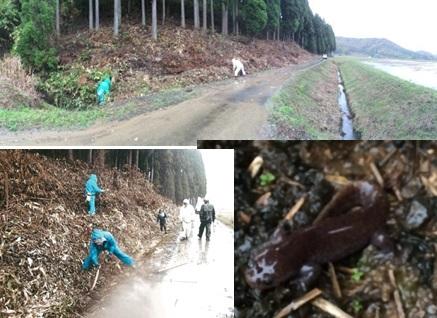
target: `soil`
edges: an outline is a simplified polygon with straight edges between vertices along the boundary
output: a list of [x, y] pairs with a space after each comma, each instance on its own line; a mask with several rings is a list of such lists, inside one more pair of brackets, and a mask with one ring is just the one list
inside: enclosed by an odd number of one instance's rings
[[[287, 80], [292, 78], [299, 72], [317, 65], [320, 61], [316, 59], [307, 63], [263, 72], [232, 80], [227, 80], [202, 86], [195, 90], [195, 98], [164, 109], [148, 112], [127, 120], [119, 122], [100, 122], [87, 129], [79, 131], [40, 131], [9, 133], [5, 132], [0, 140], [0, 144], [9, 145], [59, 145], [68, 146], [102, 145], [149, 146], [156, 145], [163, 146], [168, 145], [195, 146], [198, 140], [208, 140], [263, 139], [267, 136], [273, 138], [268, 122], [269, 114], [266, 104], [269, 99], [283, 84]], [[138, 103], [136, 107], [144, 107], [138, 99], [130, 102]]]
[[[272, 290], [261, 292], [248, 286], [242, 274], [252, 250], [268, 240], [273, 231], [298, 200], [305, 197], [304, 204], [293, 218], [291, 225], [292, 230], [310, 225], [323, 207], [337, 191], [350, 181], [363, 180], [378, 183], [377, 173], [371, 169], [372, 162], [380, 175], [390, 206], [386, 229], [395, 244], [393, 251], [383, 251], [370, 245], [362, 250], [334, 263], [342, 295], [336, 298], [333, 286], [326, 264], [322, 273], [312, 286], [321, 289], [323, 297], [354, 317], [437, 317], [437, 242], [435, 233], [437, 224], [437, 144], [433, 142], [222, 142], [208, 141], [198, 144], [202, 148], [236, 148], [235, 189], [235, 208], [238, 215], [235, 228], [235, 304], [237, 317], [271, 317], [306, 291], [288, 281]], [[298, 310], [291, 313], [286, 317], [331, 317], [325, 312], [307, 303]], [[248, 168], [258, 155], [264, 160], [260, 170], [254, 171], [255, 177], [251, 177]]]

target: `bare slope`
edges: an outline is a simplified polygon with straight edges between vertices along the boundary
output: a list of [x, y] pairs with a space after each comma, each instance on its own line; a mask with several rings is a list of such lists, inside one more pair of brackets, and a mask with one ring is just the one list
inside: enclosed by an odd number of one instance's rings
[[113, 39], [111, 26], [104, 27], [98, 32], [90, 32], [85, 30], [65, 36], [62, 40], [60, 52], [61, 63], [67, 68], [78, 64], [86, 69], [92, 68], [109, 69], [118, 74], [115, 89], [116, 96], [132, 96], [142, 92], [183, 85], [196, 84], [229, 78], [232, 74], [231, 58], [237, 57], [245, 61], [248, 73], [297, 63], [311, 59], [312, 55], [291, 42], [282, 42], [261, 40], [255, 39], [224, 37], [219, 34], [203, 34], [199, 31], [181, 28], [175, 25], [167, 25], [160, 28], [158, 41], [152, 41], [150, 31], [137, 24], [125, 24], [118, 40]]
[[[93, 218], [87, 217], [83, 195], [83, 187], [90, 170], [89, 166], [79, 161], [70, 164], [64, 161], [49, 159], [37, 154], [15, 151], [0, 151], [0, 170], [2, 177], [0, 188], [0, 266], [0, 315], [8, 313], [8, 317], [66, 317], [70, 311], [85, 307], [100, 289], [111, 282], [115, 275], [129, 270], [112, 256], [108, 262], [101, 256], [102, 267], [96, 291], [88, 292], [94, 279], [95, 271], [85, 272], [81, 270], [81, 260], [87, 256], [90, 231], [93, 224], [110, 231], [115, 235], [121, 248], [138, 260], [141, 255], [150, 251], [161, 239], [155, 217], [156, 209], [166, 204], [174, 211], [174, 206], [166, 199], [155, 193], [153, 186], [146, 181], [140, 172], [134, 171], [119, 172], [108, 169], [98, 169], [101, 185], [109, 191], [101, 198], [97, 215]], [[169, 227], [174, 228], [174, 220]]]

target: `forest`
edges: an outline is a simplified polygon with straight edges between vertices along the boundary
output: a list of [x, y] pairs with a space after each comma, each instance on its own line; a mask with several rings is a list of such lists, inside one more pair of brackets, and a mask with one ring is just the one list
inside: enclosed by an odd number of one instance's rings
[[159, 39], [159, 29], [169, 21], [178, 21], [183, 28], [193, 28], [212, 33], [220, 32], [224, 35], [246, 36], [252, 38], [264, 38], [283, 41], [294, 41], [312, 53], [323, 54], [335, 51], [335, 36], [331, 26], [319, 16], [312, 13], [307, 0], [162, 0], [122, 0], [58, 0], [54, 1], [42, 0], [0, 0], [0, 52], [12, 51], [20, 56], [25, 65], [38, 72], [48, 72], [56, 70], [59, 65], [57, 41], [66, 33], [74, 31], [78, 26], [88, 24], [89, 30], [98, 31], [101, 25], [113, 24], [113, 36], [118, 37], [123, 30], [123, 24], [127, 21], [136, 21], [144, 26], [152, 25], [150, 36], [154, 39]]
[[37, 152], [52, 158], [58, 158], [65, 159], [71, 162], [78, 160], [82, 161], [93, 167], [93, 170], [98, 174], [99, 169], [106, 168], [113, 168], [119, 170], [128, 171], [132, 169], [136, 169], [143, 173], [145, 179], [154, 184], [160, 194], [179, 204], [186, 198], [194, 200], [199, 196], [203, 197], [206, 193], [206, 179], [204, 167], [201, 155], [198, 151], [192, 150], [108, 150], [101, 149], [94, 150], [38, 150]]

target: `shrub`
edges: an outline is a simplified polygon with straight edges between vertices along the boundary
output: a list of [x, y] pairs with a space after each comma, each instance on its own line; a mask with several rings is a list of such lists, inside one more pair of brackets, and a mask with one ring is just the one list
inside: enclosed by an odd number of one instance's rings
[[0, 108], [7, 108], [14, 107], [18, 105], [34, 106], [38, 105], [40, 101], [40, 97], [36, 89], [37, 81], [36, 77], [32, 74], [24, 69], [19, 58], [15, 56], [7, 56], [2, 60], [0, 60], [0, 90], [2, 91], [0, 94]]
[[54, 1], [42, 0], [22, 0], [21, 23], [14, 33], [15, 42], [14, 45], [14, 50], [21, 58], [25, 66], [31, 67], [38, 72], [43, 71], [51, 71], [55, 70], [58, 63], [57, 51], [54, 46], [54, 22], [55, 12]]
[[67, 109], [84, 109], [94, 105], [96, 105], [96, 90], [97, 84], [105, 75], [110, 74], [107, 70], [87, 69], [79, 67], [75, 67], [71, 69], [54, 72], [43, 82], [39, 83], [39, 89], [46, 94], [50, 102], [59, 107]]

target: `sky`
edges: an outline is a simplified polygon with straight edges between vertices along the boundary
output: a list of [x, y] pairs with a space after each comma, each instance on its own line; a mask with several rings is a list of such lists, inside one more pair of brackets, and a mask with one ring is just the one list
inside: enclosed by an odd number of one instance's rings
[[207, 183], [207, 196], [209, 197], [210, 203], [214, 205], [216, 211], [225, 210], [228, 212], [233, 212], [234, 202], [234, 150], [199, 150], [201, 153], [205, 168]]
[[371, 37], [382, 38], [386, 38], [408, 49], [415, 51], [422, 50], [437, 54], [437, 0], [325, 0], [309, 0], [310, 7], [323, 18], [332, 26], [336, 35], [339, 36], [363, 38]]

